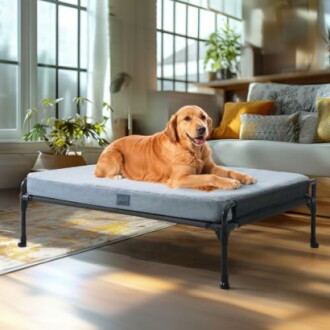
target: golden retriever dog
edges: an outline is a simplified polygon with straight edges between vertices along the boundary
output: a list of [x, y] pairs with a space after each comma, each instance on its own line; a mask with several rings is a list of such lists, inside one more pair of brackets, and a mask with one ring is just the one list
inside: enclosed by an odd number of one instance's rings
[[192, 188], [209, 191], [216, 189], [237, 189], [243, 184], [250, 184], [255, 183], [255, 179], [251, 176], [216, 165], [211, 156], [211, 151], [206, 142], [208, 136], [212, 129], [212, 121], [205, 111], [199, 107], [194, 105], [181, 107], [171, 118], [163, 131], [150, 136], [131, 135], [116, 140], [106, 147], [100, 156], [95, 169], [95, 176], [119, 179], [123, 177], [134, 180], [163, 183], [172, 188]]

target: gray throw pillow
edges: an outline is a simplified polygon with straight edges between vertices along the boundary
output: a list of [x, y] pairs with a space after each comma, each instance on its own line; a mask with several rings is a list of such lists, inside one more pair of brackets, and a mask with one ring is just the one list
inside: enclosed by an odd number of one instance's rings
[[243, 114], [241, 116], [240, 139], [247, 140], [268, 140], [272, 141], [293, 142], [299, 142], [299, 112], [291, 115], [277, 115], [271, 116]]
[[249, 85], [248, 96], [248, 101], [265, 100], [270, 100], [274, 101], [277, 110], [276, 114], [282, 114], [289, 115], [299, 111], [316, 112], [316, 100], [321, 97], [330, 97], [330, 84], [297, 85], [274, 83], [252, 83]]
[[318, 123], [318, 118], [317, 113], [312, 112], [314, 113], [303, 111], [300, 112], [300, 117], [299, 122], [300, 126], [299, 143], [309, 144], [314, 142], [316, 134]]

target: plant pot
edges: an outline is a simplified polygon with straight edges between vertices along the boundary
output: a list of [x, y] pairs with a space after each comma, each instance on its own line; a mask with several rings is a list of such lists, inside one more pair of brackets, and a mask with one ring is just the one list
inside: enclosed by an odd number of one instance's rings
[[52, 169], [66, 168], [67, 167], [82, 166], [87, 164], [82, 155], [77, 154], [63, 155], [59, 155], [48, 153], [40, 152], [39, 150], [39, 154], [37, 159], [31, 171], [40, 171]]
[[208, 71], [207, 73], [208, 81], [215, 81], [217, 78], [217, 72], [213, 71]]
[[236, 74], [231, 71], [229, 70], [231, 69], [224, 68], [226, 69], [221, 69], [221, 75], [222, 79], [231, 79], [236, 77]]

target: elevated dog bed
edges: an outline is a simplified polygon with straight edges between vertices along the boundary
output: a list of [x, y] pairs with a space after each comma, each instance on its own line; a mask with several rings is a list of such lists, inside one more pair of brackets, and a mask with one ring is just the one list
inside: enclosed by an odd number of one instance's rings
[[191, 189], [172, 189], [162, 184], [134, 181], [126, 179], [116, 180], [105, 178], [97, 178], [93, 175], [94, 165], [84, 166], [30, 173], [22, 183], [21, 192], [21, 235], [19, 246], [24, 248], [27, 244], [26, 229], [26, 209], [30, 201], [38, 201], [140, 216], [144, 217], [200, 227], [214, 230], [221, 243], [222, 256], [221, 261], [221, 288], [229, 288], [227, 258], [227, 248], [229, 234], [233, 229], [254, 221], [282, 213], [303, 204], [307, 204], [311, 211], [311, 247], [318, 247], [316, 240], [315, 229], [316, 187], [315, 182], [300, 174], [241, 168], [234, 169], [256, 177], [258, 183], [251, 185], [243, 185], [239, 190], [216, 190], [207, 192]]

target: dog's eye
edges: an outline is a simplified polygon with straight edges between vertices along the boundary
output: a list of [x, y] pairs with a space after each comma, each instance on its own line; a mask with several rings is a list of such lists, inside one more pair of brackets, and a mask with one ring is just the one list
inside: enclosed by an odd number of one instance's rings
[[185, 121], [190, 121], [192, 119], [188, 116], [187, 116], [185, 117], [184, 118]]
[[201, 119], [204, 120], [206, 119], [206, 116], [205, 115], [201, 115]]

